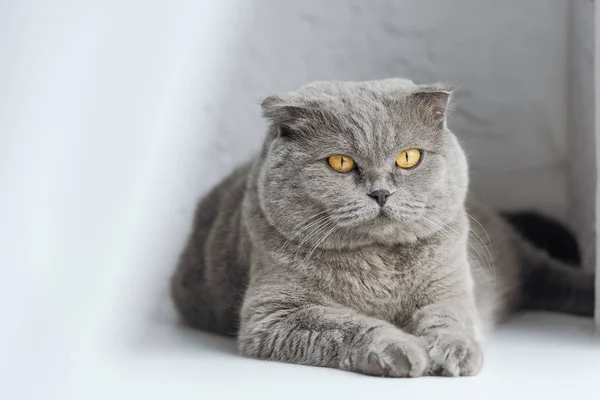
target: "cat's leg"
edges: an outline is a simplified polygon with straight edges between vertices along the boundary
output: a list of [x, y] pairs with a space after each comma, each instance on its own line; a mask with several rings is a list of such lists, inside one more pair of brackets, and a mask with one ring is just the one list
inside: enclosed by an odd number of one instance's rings
[[[425, 345], [422, 339], [404, 332], [387, 322], [366, 316], [350, 309], [306, 303], [302, 304], [283, 297], [264, 299], [252, 295], [246, 298], [242, 312], [242, 319], [238, 339], [239, 349], [242, 355], [254, 358], [308, 365], [338, 368], [371, 375], [397, 377], [419, 377], [430, 367]], [[269, 293], [286, 293], [286, 288], [270, 288]]]
[[428, 345], [428, 351], [431, 361], [431, 373], [448, 376], [469, 376], [477, 374], [481, 369], [483, 362], [483, 354], [478, 335], [481, 330], [473, 301], [468, 296], [460, 297], [449, 296], [421, 308], [413, 315], [413, 328], [414, 334], [424, 338]]
[[594, 306], [595, 284], [594, 273], [572, 268], [555, 259], [551, 258], [545, 253], [524, 244], [523, 255], [523, 266], [521, 276], [521, 304], [522, 308], [563, 312], [583, 316], [592, 316], [594, 312]]
[[476, 305], [473, 289], [474, 283], [469, 273], [470, 269], [465, 250], [457, 259], [435, 270], [427, 284], [420, 292], [420, 304], [412, 316], [410, 324], [408, 328], [410, 332], [426, 340], [431, 363], [430, 374], [449, 376], [470, 376], [475, 375], [481, 370], [483, 363], [483, 354], [481, 343], [484, 330], [483, 322]]

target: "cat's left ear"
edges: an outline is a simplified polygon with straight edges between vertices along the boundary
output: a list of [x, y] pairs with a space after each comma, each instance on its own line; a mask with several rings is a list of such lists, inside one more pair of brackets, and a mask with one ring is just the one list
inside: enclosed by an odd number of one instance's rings
[[454, 89], [447, 85], [438, 85], [424, 86], [410, 95], [410, 99], [414, 102], [415, 108], [419, 116], [427, 125], [442, 129], [446, 127], [447, 116], [450, 110], [451, 98]]

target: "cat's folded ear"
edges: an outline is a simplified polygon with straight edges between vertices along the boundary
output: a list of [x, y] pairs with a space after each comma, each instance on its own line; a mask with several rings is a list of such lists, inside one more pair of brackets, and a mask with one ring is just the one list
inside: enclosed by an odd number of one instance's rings
[[297, 132], [302, 125], [302, 121], [306, 119], [310, 113], [309, 107], [294, 97], [293, 94], [287, 94], [271, 95], [264, 99], [261, 104], [263, 116], [275, 127], [281, 136], [290, 136], [295, 132]]
[[454, 88], [448, 85], [441, 84], [430, 85], [422, 86], [409, 96], [409, 100], [412, 104], [419, 118], [428, 125], [437, 128], [445, 128], [447, 116], [450, 110], [451, 98]]
[[272, 95], [264, 99], [261, 104], [263, 116], [272, 123], [277, 124], [286, 123], [304, 117], [307, 111], [305, 106], [301, 103], [295, 100], [291, 95], [284, 94], [282, 95]]

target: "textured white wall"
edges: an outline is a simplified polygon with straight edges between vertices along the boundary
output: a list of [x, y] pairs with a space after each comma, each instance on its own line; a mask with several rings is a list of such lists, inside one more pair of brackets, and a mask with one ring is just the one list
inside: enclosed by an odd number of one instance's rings
[[237, 45], [235, 66], [223, 80], [222, 97], [209, 100], [201, 112], [210, 112], [216, 122], [213, 140], [214, 157], [224, 171], [229, 169], [243, 156], [257, 148], [264, 132], [264, 124], [260, 117], [258, 102], [269, 93], [293, 89], [311, 80], [357, 80], [404, 76], [422, 82], [443, 80], [462, 85], [455, 99], [458, 107], [450, 123], [451, 128], [461, 137], [470, 154], [474, 187], [495, 205], [508, 208], [537, 207], [565, 220], [568, 212], [564, 162], [567, 119], [567, 45], [568, 1], [509, 0], [503, 1], [457, 0], [364, 1], [360, 0], [298, 1], [258, 0], [249, 2], [252, 14]]

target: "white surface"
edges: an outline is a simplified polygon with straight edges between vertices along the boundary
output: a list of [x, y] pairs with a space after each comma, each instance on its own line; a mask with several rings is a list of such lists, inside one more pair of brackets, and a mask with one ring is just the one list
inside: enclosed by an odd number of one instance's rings
[[72, 384], [64, 398], [83, 399], [130, 398], [159, 399], [165, 398], [238, 399], [366, 399], [394, 397], [428, 399], [450, 398], [455, 399], [557, 399], [584, 398], [597, 391], [597, 382], [600, 371], [600, 339], [592, 335], [592, 320], [544, 314], [530, 314], [516, 318], [499, 328], [491, 338], [487, 349], [484, 370], [479, 376], [470, 378], [446, 378], [390, 379], [369, 377], [337, 370], [244, 359], [235, 354], [235, 341], [166, 324], [157, 324], [147, 331], [139, 331], [123, 342], [103, 342], [97, 353], [87, 355], [95, 357], [94, 369], [77, 371], [73, 376]]
[[[466, 380], [381, 381], [335, 371], [256, 362], [231, 356], [231, 344], [176, 328], [164, 286], [187, 232], [196, 198], [243, 157], [258, 147], [263, 133], [257, 102], [269, 92], [288, 89], [312, 79], [364, 79], [408, 74], [418, 80], [447, 79], [464, 85], [452, 127], [466, 139], [476, 172], [475, 184], [500, 206], [537, 206], [563, 217], [567, 215], [564, 166], [566, 107], [567, 2], [511, 1], [498, 2], [460, 1], [288, 1], [169, 1], [13, 0], [0, 5], [0, 264], [1, 268], [0, 390], [3, 398], [123, 398], [134, 393], [162, 399], [173, 390], [186, 397], [203, 397], [209, 388], [241, 393], [294, 381], [303, 385], [285, 389], [294, 396], [312, 388], [309, 383], [328, 385], [333, 393], [345, 390], [353, 394], [388, 394], [425, 388], [433, 393], [447, 388], [475, 396], [512, 393], [511, 385], [547, 390], [549, 394], [566, 394], [566, 379], [582, 388], [598, 356], [577, 322], [558, 320], [552, 330], [534, 329], [527, 322], [498, 335], [498, 343], [491, 346], [484, 376]], [[564, 324], [574, 324], [572, 333], [561, 334]], [[526, 376], [518, 374], [516, 365], [527, 365]], [[548, 376], [562, 385], [541, 385]]]

